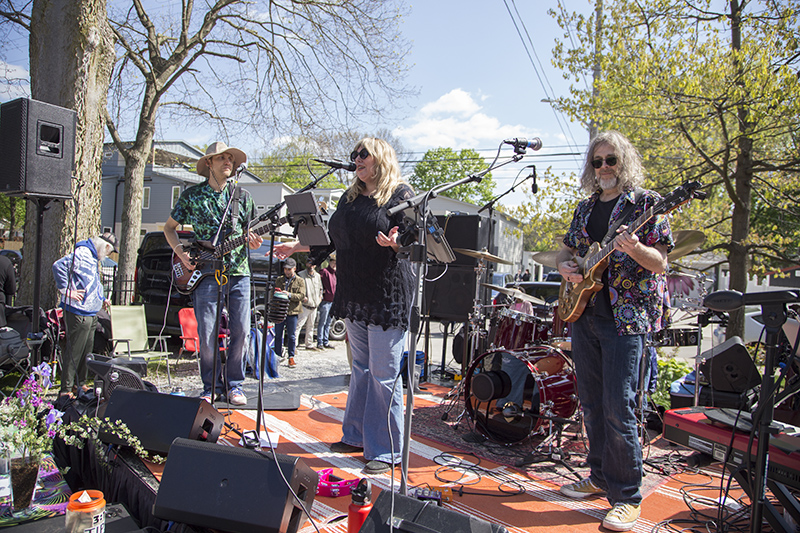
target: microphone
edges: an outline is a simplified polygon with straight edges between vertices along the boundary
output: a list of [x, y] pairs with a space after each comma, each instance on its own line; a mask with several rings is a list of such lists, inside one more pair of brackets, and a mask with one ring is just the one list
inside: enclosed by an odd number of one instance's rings
[[284, 321], [288, 315], [289, 299], [288, 295], [276, 291], [269, 303], [267, 315], [269, 322], [276, 324]]
[[323, 159], [314, 159], [314, 161], [324, 164], [332, 168], [337, 169], [341, 169], [349, 171], [356, 171], [356, 164], [353, 162], [345, 162], [335, 159], [331, 160]]
[[536, 137], [529, 141], [525, 138], [519, 138], [507, 139], [503, 141], [503, 143], [511, 145], [518, 150], [523, 150], [527, 148], [530, 148], [535, 151], [542, 149], [542, 142], [540, 138]]
[[244, 172], [247, 168], [247, 166], [246, 162], [244, 162], [240, 164], [236, 171], [236, 174], [239, 175]]
[[531, 175], [528, 177], [531, 177], [533, 181], [531, 189], [533, 195], [537, 194], [538, 190], [538, 186], [536, 182], [536, 170], [533, 166]]
[[707, 295], [703, 300], [703, 306], [714, 311], [731, 311], [749, 305], [783, 305], [789, 303], [793, 303], [800, 302], [800, 291], [794, 290], [786, 290], [762, 292], [740, 293], [742, 292], [731, 290], [720, 290]]

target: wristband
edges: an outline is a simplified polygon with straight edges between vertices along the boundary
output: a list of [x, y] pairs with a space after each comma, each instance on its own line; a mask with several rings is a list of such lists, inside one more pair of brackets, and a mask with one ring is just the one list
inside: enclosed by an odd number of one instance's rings
[[331, 497], [337, 497], [350, 495], [352, 489], [356, 486], [361, 479], [357, 478], [350, 480], [341, 480], [333, 481], [329, 478], [334, 477], [332, 467], [318, 471], [319, 481], [316, 492], [316, 496]]

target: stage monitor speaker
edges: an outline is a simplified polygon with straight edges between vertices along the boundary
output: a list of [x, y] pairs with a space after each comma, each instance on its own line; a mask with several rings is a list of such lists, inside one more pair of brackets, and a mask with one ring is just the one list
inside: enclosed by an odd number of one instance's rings
[[[491, 230], [491, 219], [477, 215], [459, 215], [437, 216], [437, 220], [444, 233], [445, 238], [452, 248], [462, 248], [480, 251], [489, 247], [489, 237]], [[478, 259], [455, 252], [455, 261], [450, 264], [474, 267], [477, 263]], [[487, 251], [494, 253], [491, 249]]]
[[0, 192], [15, 196], [34, 196], [54, 198], [71, 198], [71, 178], [74, 171], [75, 155], [76, 115], [75, 111], [35, 100], [21, 98], [0, 105], [0, 160], [4, 161], [0, 169]]
[[[359, 533], [387, 533], [392, 530], [397, 532], [426, 533], [448, 533], [452, 532], [467, 533], [507, 533], [507, 529], [503, 526], [485, 521], [438, 506], [431, 501], [422, 501], [406, 496], [388, 491], [382, 491], [376, 500]], [[391, 511], [392, 503], [394, 497], [394, 515]]]
[[718, 391], [738, 393], [744, 392], [757, 386], [761, 383], [761, 377], [744, 344], [740, 337], [734, 336], [717, 346], [702, 353], [700, 357], [704, 360], [700, 367], [702, 373], [708, 380], [712, 388]]
[[[220, 434], [224, 421], [223, 416], [209, 403], [199, 398], [165, 394], [143, 390], [137, 390], [121, 387], [114, 390], [107, 404], [105, 416], [113, 422], [119, 420], [124, 422], [133, 435], [139, 438], [143, 446], [147, 451], [166, 456], [174, 439], [178, 437], [199, 441], [216, 442]], [[101, 441], [114, 444], [124, 444], [120, 439], [106, 432], [101, 432], [99, 436]]]
[[423, 289], [427, 313], [435, 319], [459, 322], [466, 322], [473, 307], [475, 295], [476, 273], [473, 267], [462, 266], [455, 264], [448, 265], [429, 265], [427, 269], [426, 278]]
[[300, 459], [272, 452], [211, 444], [179, 438], [175, 440], [165, 465], [152, 513], [159, 519], [239, 533], [295, 533], [307, 518], [302, 508], [311, 511], [318, 483], [318, 475]]

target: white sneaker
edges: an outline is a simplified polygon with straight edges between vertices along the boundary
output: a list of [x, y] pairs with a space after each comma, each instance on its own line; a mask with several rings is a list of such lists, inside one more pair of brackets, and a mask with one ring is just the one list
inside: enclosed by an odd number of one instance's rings
[[627, 503], [616, 503], [613, 507], [606, 515], [602, 523], [603, 527], [613, 531], [628, 531], [632, 529], [640, 515], [641, 510], [641, 506]]

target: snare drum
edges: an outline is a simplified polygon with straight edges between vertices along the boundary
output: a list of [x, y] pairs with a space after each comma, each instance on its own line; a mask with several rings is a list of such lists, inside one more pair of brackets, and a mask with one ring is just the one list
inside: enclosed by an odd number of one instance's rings
[[535, 434], [544, 434], [549, 426], [548, 418], [569, 418], [576, 412], [578, 405], [576, 382], [570, 360], [558, 349], [539, 346], [529, 350], [514, 351], [508, 350], [496, 350], [485, 353], [474, 361], [464, 376], [466, 410], [479, 432], [491, 440], [505, 444], [520, 442]]
[[507, 309], [500, 309], [498, 323], [493, 345], [497, 348], [504, 348], [512, 350], [522, 349], [531, 345], [545, 343], [549, 337], [548, 327], [545, 322], [537, 317], [518, 311]]

